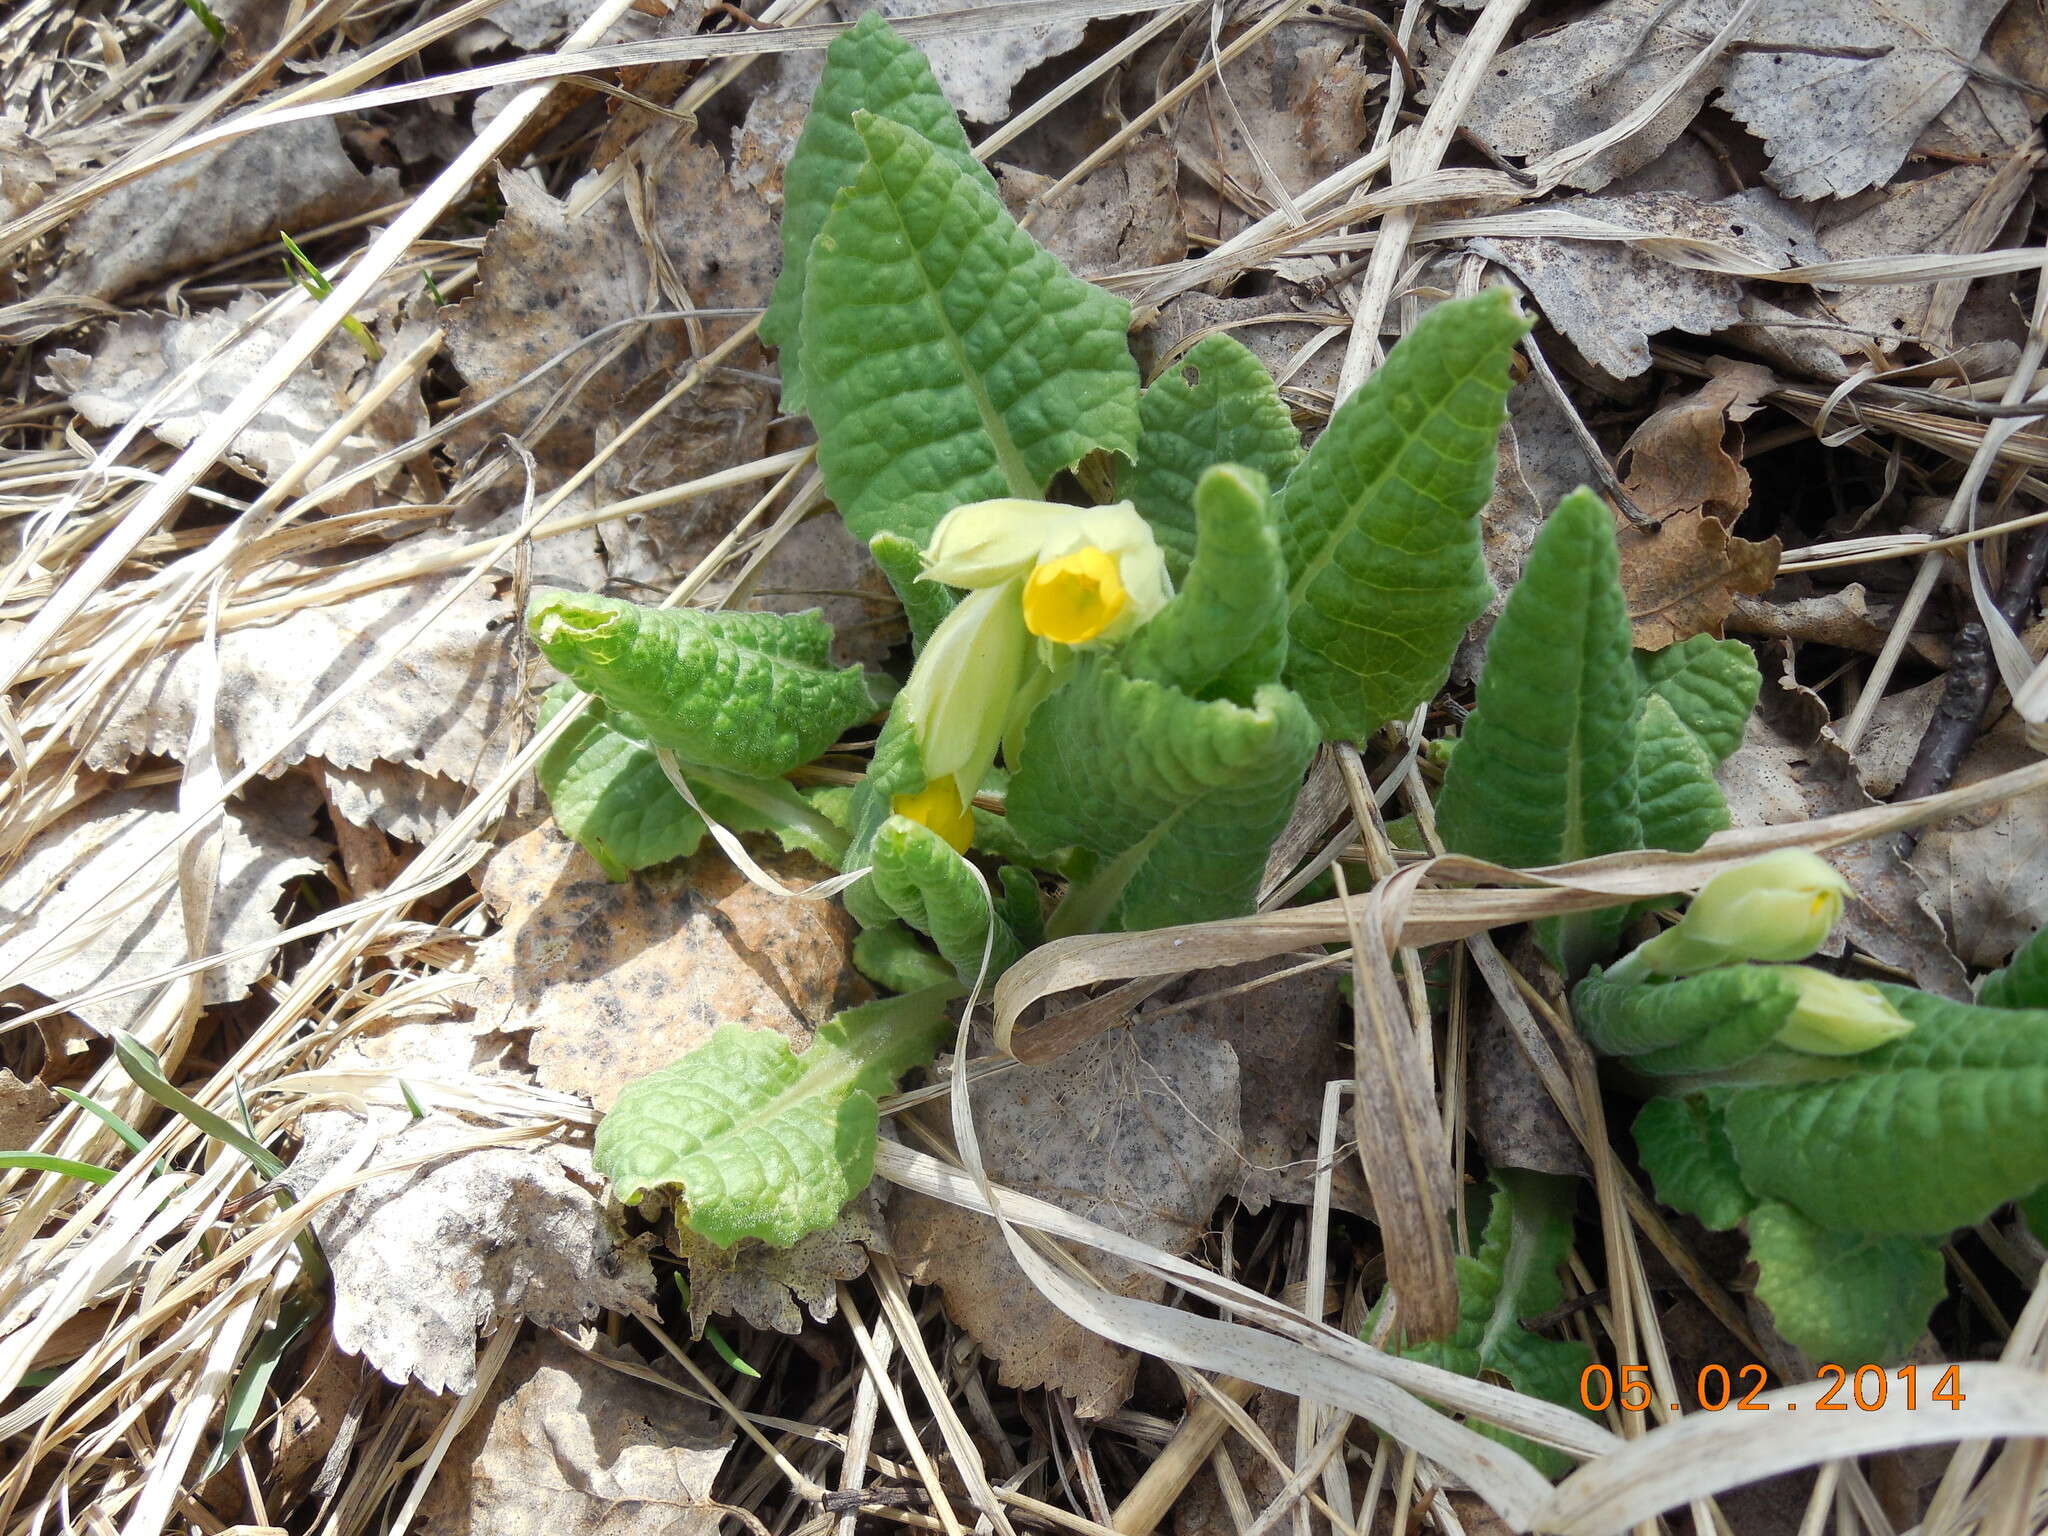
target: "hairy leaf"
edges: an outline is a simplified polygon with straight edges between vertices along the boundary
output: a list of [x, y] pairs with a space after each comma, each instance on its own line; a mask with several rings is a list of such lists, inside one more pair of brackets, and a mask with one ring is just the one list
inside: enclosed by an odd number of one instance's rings
[[1739, 1224], [1757, 1204], [1742, 1181], [1719, 1114], [1700, 1096], [1653, 1098], [1638, 1113], [1632, 1130], [1642, 1163], [1652, 1178], [1659, 1201], [1693, 1216], [1711, 1230], [1727, 1230]]
[[911, 631], [914, 650], [921, 651], [930, 636], [956, 604], [954, 590], [939, 582], [921, 579], [925, 559], [919, 545], [897, 534], [884, 532], [870, 540], [870, 550], [901, 602]]
[[1748, 1218], [1749, 1249], [1758, 1266], [1756, 1293], [1770, 1308], [1779, 1332], [1817, 1363], [1837, 1363], [1853, 1372], [1860, 1364], [1889, 1364], [1906, 1358], [1926, 1329], [1929, 1314], [1946, 1294], [1944, 1267], [1938, 1241], [1905, 1237], [1877, 1237], [1823, 1230], [1786, 1205], [1761, 1204]]
[[973, 154], [957, 115], [943, 94], [923, 53], [899, 37], [877, 11], [869, 11], [831, 46], [801, 134], [783, 173], [782, 266], [759, 331], [763, 343], [780, 349], [783, 411], [794, 414], [806, 410], [799, 336], [805, 276], [812, 244], [840, 191], [855, 180], [868, 156], [854, 124], [854, 113], [862, 111], [902, 124], [960, 167], [962, 174], [995, 191], [994, 181]]
[[872, 1177], [880, 1095], [891, 1090], [904, 1071], [929, 1062], [946, 1034], [945, 1009], [958, 986], [946, 985], [849, 1009], [824, 1026], [800, 1056], [777, 1033], [725, 1024], [695, 1052], [627, 1086], [598, 1128], [593, 1161], [628, 1205], [650, 1189], [677, 1188], [679, 1219], [700, 1236], [723, 1247], [749, 1236], [781, 1248], [829, 1225]]
[[1988, 976], [1980, 988], [1977, 999], [1980, 1004], [1994, 1007], [2048, 1009], [2048, 929], [2044, 929], [2013, 953], [2006, 966]]
[[1884, 997], [1915, 1025], [1909, 1034], [1857, 1057], [1802, 1060], [1820, 1080], [1741, 1088], [1728, 1092], [1724, 1106], [1728, 1134], [1747, 1186], [1760, 1197], [1784, 1202], [1830, 1230], [1929, 1237], [1980, 1221], [2005, 1202], [2028, 1195], [2048, 1181], [2048, 1011], [1988, 1008], [1955, 1003], [1912, 989], [1879, 984]]
[[1734, 965], [1707, 971], [1685, 979], [1655, 984], [1611, 982], [1596, 969], [1572, 991], [1574, 1021], [1583, 1035], [1600, 1053], [1628, 1057], [1631, 1068], [1655, 1074], [1683, 1074], [1723, 1069], [1751, 1059], [1771, 1043], [1798, 1003], [1800, 992], [1787, 971], [1779, 967]]
[[827, 489], [856, 535], [893, 531], [924, 545], [938, 519], [957, 505], [1000, 496], [1038, 497], [1054, 475], [1097, 449], [1130, 456], [1137, 439], [1137, 376], [1126, 342], [1127, 303], [1074, 277], [1018, 227], [986, 183], [906, 126], [858, 112], [853, 124], [869, 155], [857, 178], [838, 196], [811, 250], [804, 290], [802, 333], [805, 388]]
[[1287, 642], [1286, 572], [1264, 475], [1239, 465], [1219, 465], [1204, 472], [1193, 493], [1200, 531], [1195, 557], [1183, 590], [1134, 636], [1123, 653], [1122, 666], [1131, 676], [1150, 678], [1201, 699], [1222, 698], [1248, 705], [1259, 686], [1278, 681], [1285, 662]]
[[[1634, 782], [1638, 691], [1610, 512], [1597, 496], [1582, 488], [1564, 499], [1540, 531], [1489, 640], [1475, 708], [1448, 768], [1436, 812], [1446, 847], [1513, 867], [1543, 866], [1642, 846]], [[1627, 909], [1613, 909], [1540, 925], [1539, 935], [1568, 974], [1583, 970], [1618, 933]]]
[[890, 816], [878, 830], [871, 851], [873, 893], [906, 923], [929, 936], [963, 983], [971, 985], [983, 971], [984, 955], [988, 955], [986, 974], [992, 980], [1018, 958], [1023, 949], [990, 891], [981, 884], [973, 867], [931, 829], [901, 816]]
[[1222, 700], [1203, 702], [1153, 681], [1126, 677], [1107, 657], [1084, 657], [1070, 682], [1038, 708], [1008, 798], [1009, 820], [1020, 838], [1043, 853], [1076, 846], [1100, 861], [1086, 891], [1068, 899], [1086, 901], [1085, 928], [1149, 929], [1249, 912], [1271, 844], [1285, 825], [1316, 742], [1315, 726], [1297, 696], [1274, 684], [1258, 689], [1249, 707]]
[[[1404, 1347], [1404, 1356], [1475, 1378], [1487, 1372], [1504, 1378], [1517, 1391], [1584, 1411], [1579, 1388], [1580, 1374], [1592, 1360], [1591, 1352], [1579, 1342], [1546, 1338], [1524, 1329], [1521, 1320], [1556, 1308], [1564, 1293], [1557, 1273], [1571, 1249], [1574, 1179], [1506, 1168], [1494, 1170], [1495, 1195], [1478, 1251], [1456, 1259], [1460, 1316], [1450, 1339]], [[1511, 1446], [1551, 1476], [1558, 1476], [1575, 1464], [1561, 1453], [1512, 1434], [1476, 1424], [1472, 1427]]]
[[749, 775], [774, 778], [818, 756], [847, 729], [875, 712], [860, 668], [835, 669], [829, 664], [830, 628], [814, 612], [792, 615], [651, 608], [612, 598], [542, 589], [534, 594], [528, 610], [528, 628], [545, 657], [570, 680], [637, 722], [649, 743], [670, 748], [681, 760]]
[[891, 992], [907, 993], [956, 983], [954, 968], [929, 948], [920, 936], [899, 920], [892, 920], [862, 929], [854, 941], [853, 956], [854, 966], [872, 981]]
[[1653, 691], [1646, 695], [1636, 722], [1635, 775], [1642, 844], [1647, 847], [1688, 853], [1700, 847], [1709, 837], [1731, 825], [1727, 805], [1716, 779], [1714, 761], [1695, 734], [1681, 720], [1664, 696]]
[[1741, 743], [1747, 722], [1757, 702], [1761, 679], [1754, 653], [1743, 643], [1696, 635], [1661, 650], [1636, 653], [1637, 668], [1646, 691], [1662, 698], [1716, 766], [1728, 758]]
[[1283, 485], [1302, 457], [1300, 437], [1270, 375], [1250, 350], [1224, 332], [1203, 339], [1145, 390], [1139, 405], [1140, 432], [1136, 462], [1118, 487], [1150, 524], [1177, 581], [1196, 555], [1198, 519], [1194, 492], [1201, 476], [1211, 465], [1234, 463], [1262, 473], [1273, 487]]
[[1301, 694], [1326, 737], [1362, 740], [1384, 722], [1405, 715], [1441, 688], [1462, 633], [1484, 608], [1490, 594], [1476, 515], [1490, 498], [1514, 346], [1531, 325], [1504, 287], [1474, 296], [1437, 305], [1392, 349], [1381, 368], [1335, 412], [1328, 427], [1280, 492], [1278, 507], [1291, 583], [1289, 683]]

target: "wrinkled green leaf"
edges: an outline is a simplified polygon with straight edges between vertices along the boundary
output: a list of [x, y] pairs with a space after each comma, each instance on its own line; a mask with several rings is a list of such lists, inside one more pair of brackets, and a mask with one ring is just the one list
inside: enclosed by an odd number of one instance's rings
[[[1475, 708], [1448, 767], [1436, 811], [1446, 847], [1515, 868], [1543, 866], [1642, 846], [1635, 790], [1637, 680], [1610, 512], [1597, 496], [1583, 488], [1566, 497], [1547, 520], [1490, 636]], [[1627, 915], [1625, 907], [1570, 917], [1537, 926], [1539, 937], [1567, 974], [1580, 972], [1610, 947]]]
[[912, 928], [929, 935], [962, 983], [971, 985], [986, 966], [986, 976], [992, 980], [1018, 958], [1023, 948], [999, 909], [993, 890], [985, 890], [972, 866], [930, 828], [898, 815], [885, 820], [874, 840], [870, 856], [873, 871], [869, 882], [875, 895]]
[[1258, 689], [1249, 707], [1222, 700], [1203, 702], [1153, 681], [1126, 677], [1108, 657], [1084, 657], [1070, 682], [1038, 708], [1007, 801], [1012, 829], [1043, 856], [1073, 846], [1096, 857], [1097, 871], [1063, 911], [1054, 931], [1152, 928], [1243, 914], [1251, 909], [1270, 848], [1287, 821], [1316, 743], [1315, 727], [1298, 697], [1274, 684]]
[[[1576, 1183], [1569, 1178], [1505, 1168], [1494, 1170], [1495, 1194], [1478, 1251], [1456, 1260], [1459, 1295], [1459, 1320], [1450, 1339], [1404, 1347], [1406, 1357], [1475, 1378], [1485, 1373], [1505, 1378], [1515, 1390], [1585, 1412], [1579, 1387], [1581, 1373], [1592, 1360], [1591, 1352], [1579, 1342], [1546, 1338], [1523, 1327], [1521, 1320], [1556, 1308], [1564, 1293], [1557, 1273], [1570, 1252]], [[1554, 1478], [1575, 1465], [1564, 1454], [1505, 1431], [1475, 1422], [1473, 1428], [1510, 1446]]]
[[1944, 1265], [1937, 1240], [1859, 1235], [1824, 1230], [1783, 1204], [1762, 1204], [1748, 1216], [1750, 1251], [1758, 1266], [1757, 1295], [1769, 1306], [1779, 1332], [1818, 1364], [1837, 1363], [1853, 1372], [1861, 1364], [1889, 1364], [1906, 1358], [1925, 1331], [1929, 1314], [1945, 1295]]
[[1626, 1056], [1632, 1069], [1664, 1076], [1721, 1070], [1751, 1059], [1771, 1044], [1799, 1002], [1799, 989], [1783, 967], [1735, 965], [1708, 971], [1685, 979], [1653, 984], [1608, 981], [1597, 969], [1573, 989], [1573, 1018], [1581, 1033], [1601, 1054]]
[[1139, 404], [1140, 433], [1135, 466], [1121, 478], [1119, 489], [1150, 523], [1176, 580], [1182, 579], [1195, 555], [1197, 540], [1196, 486], [1204, 471], [1215, 465], [1233, 462], [1261, 473], [1273, 487], [1283, 485], [1302, 457], [1300, 437], [1270, 375], [1251, 351], [1226, 333], [1205, 337], [1145, 390]]
[[1633, 1134], [1643, 1166], [1651, 1175], [1659, 1201], [1697, 1218], [1711, 1230], [1729, 1230], [1745, 1219], [1757, 1203], [1744, 1186], [1719, 1116], [1701, 1096], [1654, 1098], [1644, 1105], [1634, 1121]]
[[1074, 277], [1018, 227], [989, 186], [912, 130], [885, 118], [856, 112], [853, 124], [869, 155], [854, 182], [838, 196], [812, 248], [804, 287], [802, 339], [805, 388], [826, 486], [850, 528], [863, 539], [888, 530], [925, 545], [937, 520], [957, 505], [1000, 496], [1038, 497], [1054, 475], [1097, 449], [1130, 456], [1136, 445], [1138, 384], [1126, 341], [1127, 303]]
[[870, 540], [870, 550], [900, 600], [911, 631], [914, 650], [921, 651], [932, 633], [956, 605], [954, 590], [939, 582], [921, 579], [924, 565], [923, 551], [914, 542], [897, 534], [884, 532]]
[[1328, 427], [1281, 490], [1278, 507], [1291, 583], [1289, 675], [1326, 737], [1363, 740], [1383, 723], [1406, 715], [1442, 687], [1458, 642], [1490, 598], [1477, 515], [1490, 498], [1514, 347], [1530, 325], [1504, 287], [1439, 305], [1394, 347], [1379, 370], [1335, 412]]
[[2043, 929], [2013, 954], [2005, 967], [1986, 977], [1976, 999], [1981, 1005], [1994, 1007], [2048, 1009], [2048, 929]]
[[875, 712], [860, 668], [833, 669], [828, 658], [832, 631], [815, 612], [792, 615], [653, 608], [593, 595], [544, 590], [535, 593], [528, 609], [528, 629], [548, 661], [578, 686], [636, 721], [649, 743], [669, 748], [683, 761], [762, 778], [775, 778], [823, 753], [846, 730]]
[[1646, 847], [1687, 853], [1700, 847], [1711, 835], [1730, 826], [1729, 811], [1715, 776], [1714, 760], [1663, 695], [1652, 691], [1645, 696], [1637, 719], [1634, 769], [1642, 843]]
[[854, 182], [868, 155], [854, 124], [854, 114], [862, 110], [903, 125], [993, 193], [994, 181], [974, 156], [958, 117], [942, 92], [923, 53], [894, 33], [880, 13], [870, 11], [832, 44], [799, 140], [783, 172], [782, 266], [759, 331], [763, 343], [780, 349], [784, 412], [799, 413], [806, 408], [799, 335], [805, 276], [812, 245], [840, 191]]
[[700, 1236], [723, 1247], [750, 1236], [780, 1248], [829, 1225], [872, 1177], [878, 1119], [877, 1097], [891, 1090], [904, 1072], [929, 1062], [946, 1035], [946, 1005], [959, 989], [949, 984], [847, 1010], [823, 1026], [801, 1056], [776, 1032], [724, 1025], [689, 1055], [628, 1085], [598, 1127], [593, 1161], [628, 1205], [649, 1189], [676, 1188], [679, 1219]]
[[956, 983], [954, 968], [928, 947], [920, 936], [899, 920], [892, 920], [862, 929], [856, 936], [851, 957], [857, 969], [872, 981], [891, 992], [907, 993]]
[[1197, 552], [1183, 589], [1129, 641], [1120, 663], [1129, 676], [1153, 679], [1202, 700], [1221, 698], [1248, 705], [1259, 686], [1278, 682], [1286, 659], [1287, 629], [1286, 571], [1264, 475], [1237, 465], [1219, 465], [1204, 472], [1194, 491], [1200, 533]]
[[1914, 1023], [1913, 1031], [1875, 1050], [1846, 1058], [1800, 1058], [1786, 1065], [1816, 1079], [1728, 1090], [1722, 1103], [1728, 1135], [1747, 1187], [1761, 1198], [1781, 1201], [1829, 1230], [1928, 1237], [1981, 1221], [2002, 1203], [2028, 1195], [2048, 1181], [2048, 1011], [1987, 1008], [1955, 1003], [1912, 989], [1878, 984], [1887, 1001]]
[[1747, 722], [1759, 696], [1761, 677], [1754, 653], [1741, 642], [1696, 635], [1656, 652], [1637, 652], [1638, 672], [1646, 691], [1663, 698], [1715, 765], [1724, 761], [1740, 746]]

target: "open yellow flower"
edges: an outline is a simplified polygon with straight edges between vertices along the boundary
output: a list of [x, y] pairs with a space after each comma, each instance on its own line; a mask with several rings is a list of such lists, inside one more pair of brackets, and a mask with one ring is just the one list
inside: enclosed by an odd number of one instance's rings
[[1026, 618], [1034, 635], [1063, 646], [1120, 640], [1159, 611], [1172, 596], [1164, 560], [1149, 526], [1130, 503], [1084, 509], [1018, 499], [1001, 499], [958, 507], [938, 524], [928, 549], [925, 578], [976, 591], [1024, 577]]
[[1032, 634], [1064, 645], [1082, 644], [1101, 636], [1129, 605], [1129, 595], [1121, 580], [1116, 562], [1104, 551], [1092, 545], [1035, 566], [1025, 583], [1022, 598], [1026, 626]]
[[971, 807], [962, 801], [955, 779], [949, 777], [936, 779], [915, 794], [893, 796], [891, 807], [893, 813], [924, 825], [939, 836], [958, 852], [964, 854], [971, 844], [974, 828]]

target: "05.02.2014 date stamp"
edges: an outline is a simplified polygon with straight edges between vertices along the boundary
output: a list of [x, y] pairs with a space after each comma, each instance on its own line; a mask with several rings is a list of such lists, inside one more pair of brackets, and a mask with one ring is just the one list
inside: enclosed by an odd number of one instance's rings
[[[1833, 1383], [1811, 1407], [1814, 1411], [1872, 1411], [1901, 1401], [1908, 1409], [1930, 1406], [1959, 1410], [1965, 1399], [1956, 1365], [1945, 1366], [1924, 1394], [1918, 1366], [1906, 1365], [1889, 1372], [1874, 1364], [1850, 1367], [1829, 1363], [1818, 1368], [1816, 1379]], [[1744, 1365], [1732, 1374], [1721, 1364], [1708, 1364], [1697, 1371], [1694, 1405], [1668, 1404], [1674, 1413], [1689, 1405], [1710, 1412], [1727, 1409], [1795, 1411], [1797, 1403], [1776, 1404], [1758, 1399], [1769, 1385], [1769, 1372], [1760, 1364]], [[1621, 1366], [1619, 1382], [1610, 1366], [1596, 1363], [1582, 1371], [1579, 1387], [1582, 1404], [1596, 1414], [1616, 1405], [1627, 1411], [1647, 1410], [1654, 1396], [1647, 1365]]]

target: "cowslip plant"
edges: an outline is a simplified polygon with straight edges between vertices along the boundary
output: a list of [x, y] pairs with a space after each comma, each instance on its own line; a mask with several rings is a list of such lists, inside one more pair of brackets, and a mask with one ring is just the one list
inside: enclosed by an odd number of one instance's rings
[[1945, 1291], [1940, 1245], [1947, 1234], [2048, 1187], [2048, 1005], [2042, 941], [2036, 939], [1968, 1005], [1896, 985], [1856, 982], [1791, 962], [1821, 947], [1841, 911], [1843, 882], [1814, 855], [1787, 851], [1755, 861], [1709, 882], [1678, 925], [1581, 981], [1573, 992], [1574, 1022], [1595, 1048], [1618, 1059], [1649, 1097], [1633, 1125], [1638, 1150], [1662, 1200], [1717, 1230], [1745, 1227], [1758, 1273], [1757, 1289], [1785, 1337], [1819, 1362], [1888, 1362], [1906, 1355]]

